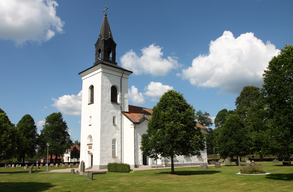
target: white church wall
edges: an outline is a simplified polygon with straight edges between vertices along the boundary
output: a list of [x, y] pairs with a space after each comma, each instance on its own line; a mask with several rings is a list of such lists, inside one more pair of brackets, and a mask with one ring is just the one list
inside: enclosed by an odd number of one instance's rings
[[134, 126], [132, 122], [126, 117], [123, 114], [123, 162], [129, 164], [132, 169], [134, 166]]
[[[120, 99], [121, 95], [120, 90], [120, 82], [122, 74], [114, 71], [103, 68], [103, 73], [101, 81], [102, 85], [101, 90], [101, 117], [100, 148], [101, 152], [99, 169], [106, 168], [108, 163], [113, 162], [122, 162], [121, 151], [121, 127], [122, 123], [121, 114], [122, 116], [120, 104], [121, 100]], [[124, 74], [124, 76], [122, 79], [122, 96], [127, 99], [127, 103], [125, 103], [125, 98], [123, 104], [125, 110], [129, 110], [124, 106], [128, 105], [128, 98], [126, 94], [128, 91], [128, 75]], [[117, 89], [118, 96], [117, 101], [119, 103], [111, 103], [111, 87], [114, 85]], [[112, 154], [112, 141], [114, 138], [116, 141], [116, 153], [114, 157]], [[113, 124], [113, 119], [114, 115], [116, 118], [116, 124]]]
[[[101, 111], [100, 108], [101, 96], [100, 92], [101, 88], [101, 69], [95, 69], [97, 70], [82, 77], [82, 104], [81, 127], [81, 141], [80, 160], [85, 162], [85, 166], [86, 168], [91, 166], [91, 155], [93, 155], [93, 165], [99, 164], [99, 155], [100, 157], [99, 151], [100, 145], [98, 141], [100, 137], [100, 115]], [[92, 84], [94, 87], [94, 103], [89, 104], [89, 89]], [[92, 145], [88, 141], [88, 137], [92, 135]]]
[[[136, 125], [135, 126], [135, 138], [136, 136], [135, 143], [135, 162], [136, 166], [142, 166], [143, 164], [143, 157], [142, 152], [140, 148], [141, 148], [141, 139], [143, 134], [145, 134], [148, 127], [148, 121], [146, 120], [141, 123]], [[151, 164], [152, 163], [150, 158], [147, 158], [147, 164]]]

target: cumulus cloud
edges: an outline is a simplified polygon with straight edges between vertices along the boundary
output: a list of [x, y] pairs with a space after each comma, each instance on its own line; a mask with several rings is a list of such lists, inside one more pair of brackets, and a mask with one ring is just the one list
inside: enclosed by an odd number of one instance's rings
[[55, 0], [2, 0], [0, 3], [0, 38], [5, 39], [9, 39], [15, 41], [19, 45], [27, 41], [35, 41], [40, 43], [48, 40], [52, 38], [57, 33], [62, 33], [63, 31], [62, 26], [63, 28], [64, 23], [56, 14], [56, 8], [58, 5]]
[[143, 94], [153, 98], [151, 100], [153, 101], [158, 101], [161, 96], [166, 92], [169, 90], [173, 90], [173, 87], [168, 85], [163, 85], [162, 83], [158, 82], [150, 82], [150, 84], [144, 89], [148, 90]]
[[54, 102], [55, 103], [51, 105], [55, 107], [59, 110], [59, 111], [65, 114], [70, 115], [77, 116], [81, 114], [82, 93], [82, 91], [81, 90], [78, 94], [79, 95], [66, 95], [62, 96], [57, 99], [53, 98], [52, 99]]
[[137, 75], [144, 74], [151, 74], [155, 76], [163, 76], [167, 74], [170, 70], [175, 69], [179, 67], [179, 65], [175, 57], [168, 56], [167, 58], [163, 58], [163, 56], [162, 47], [157, 46], [154, 44], [152, 44], [148, 47], [146, 47], [141, 50], [142, 51], [142, 55], [140, 58], [132, 49], [120, 58], [121, 63], [124, 68], [131, 70]]
[[138, 92], [138, 90], [135, 86], [131, 86], [131, 90], [128, 90], [129, 96], [129, 100], [131, 100], [132, 101], [134, 105], [143, 105], [145, 104], [145, 100], [143, 94]]
[[43, 126], [45, 123], [45, 119], [43, 120], [38, 121], [37, 126], [38, 127], [43, 127]]
[[245, 33], [236, 38], [233, 35], [231, 31], [225, 31], [222, 36], [214, 41], [211, 41], [209, 51], [209, 55], [200, 55], [194, 59], [191, 66], [182, 70], [181, 77], [190, 81], [190, 84], [205, 87], [220, 88], [220, 93], [230, 93], [238, 95], [244, 86], [251, 85], [261, 87], [263, 82], [262, 75], [272, 57], [277, 55], [280, 50], [276, 49], [275, 45], [268, 42], [265, 44], [252, 33]]

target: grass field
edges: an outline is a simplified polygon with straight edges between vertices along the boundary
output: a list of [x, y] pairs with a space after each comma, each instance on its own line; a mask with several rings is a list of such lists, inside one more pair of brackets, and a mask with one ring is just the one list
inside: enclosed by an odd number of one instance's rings
[[170, 174], [170, 168], [164, 169], [141, 171], [136, 171], [132, 173], [110, 173], [94, 175], [94, 180], [87, 180], [87, 176], [79, 175], [68, 173], [45, 173], [39, 172], [31, 174], [21, 172], [24, 168], [0, 168], [0, 192], [9, 191], [89, 191], [293, 191], [293, 166], [282, 166], [281, 163], [277, 164], [265, 162], [261, 164], [265, 167], [265, 171], [271, 173], [270, 175], [257, 176], [251, 175], [235, 175], [240, 169], [236, 166], [223, 166], [220, 168], [215, 168], [211, 166], [206, 170], [202, 170], [198, 167], [175, 168], [176, 174]]

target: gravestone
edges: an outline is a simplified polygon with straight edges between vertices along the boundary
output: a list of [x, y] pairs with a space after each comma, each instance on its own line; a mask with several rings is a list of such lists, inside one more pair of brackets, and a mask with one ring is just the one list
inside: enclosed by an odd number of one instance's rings
[[12, 168], [14, 168], [14, 164], [12, 164]]
[[225, 161], [226, 164], [231, 164], [231, 159], [230, 158], [226, 158]]
[[69, 164], [68, 167], [71, 168], [71, 164]]
[[218, 163], [216, 163], [215, 166], [215, 168], [220, 168], [222, 166]]
[[5, 169], [7, 166], [7, 164], [5, 164]]
[[275, 160], [274, 158], [273, 163], [279, 163], [279, 162], [276, 158]]
[[75, 170], [73, 169], [71, 169], [71, 174], [74, 174], [75, 172]]
[[93, 173], [92, 172], [88, 172], [87, 175], [88, 176], [87, 180], [93, 180]]
[[80, 168], [80, 174], [82, 174], [82, 176], [85, 170], [85, 168], [84, 161], [81, 161]]
[[20, 163], [19, 168], [21, 168], [21, 164]]
[[200, 164], [200, 169], [207, 169], [209, 167], [205, 164], [201, 165]]
[[56, 163], [55, 167], [58, 167], [58, 163]]
[[29, 173], [32, 173], [32, 168], [29, 168]]

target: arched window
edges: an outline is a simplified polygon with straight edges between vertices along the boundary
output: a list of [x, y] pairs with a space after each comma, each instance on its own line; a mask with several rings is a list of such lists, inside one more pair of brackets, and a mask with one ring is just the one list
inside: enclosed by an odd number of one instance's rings
[[116, 139], [113, 139], [112, 142], [112, 157], [116, 157]]
[[89, 126], [91, 126], [92, 122], [92, 117], [90, 115], [89, 120]]
[[111, 102], [117, 103], [117, 88], [114, 86], [112, 86], [111, 89]]
[[93, 104], [94, 102], [94, 87], [92, 84], [89, 88], [89, 104]]
[[92, 143], [93, 142], [92, 137], [90, 134], [87, 139], [87, 143]]

